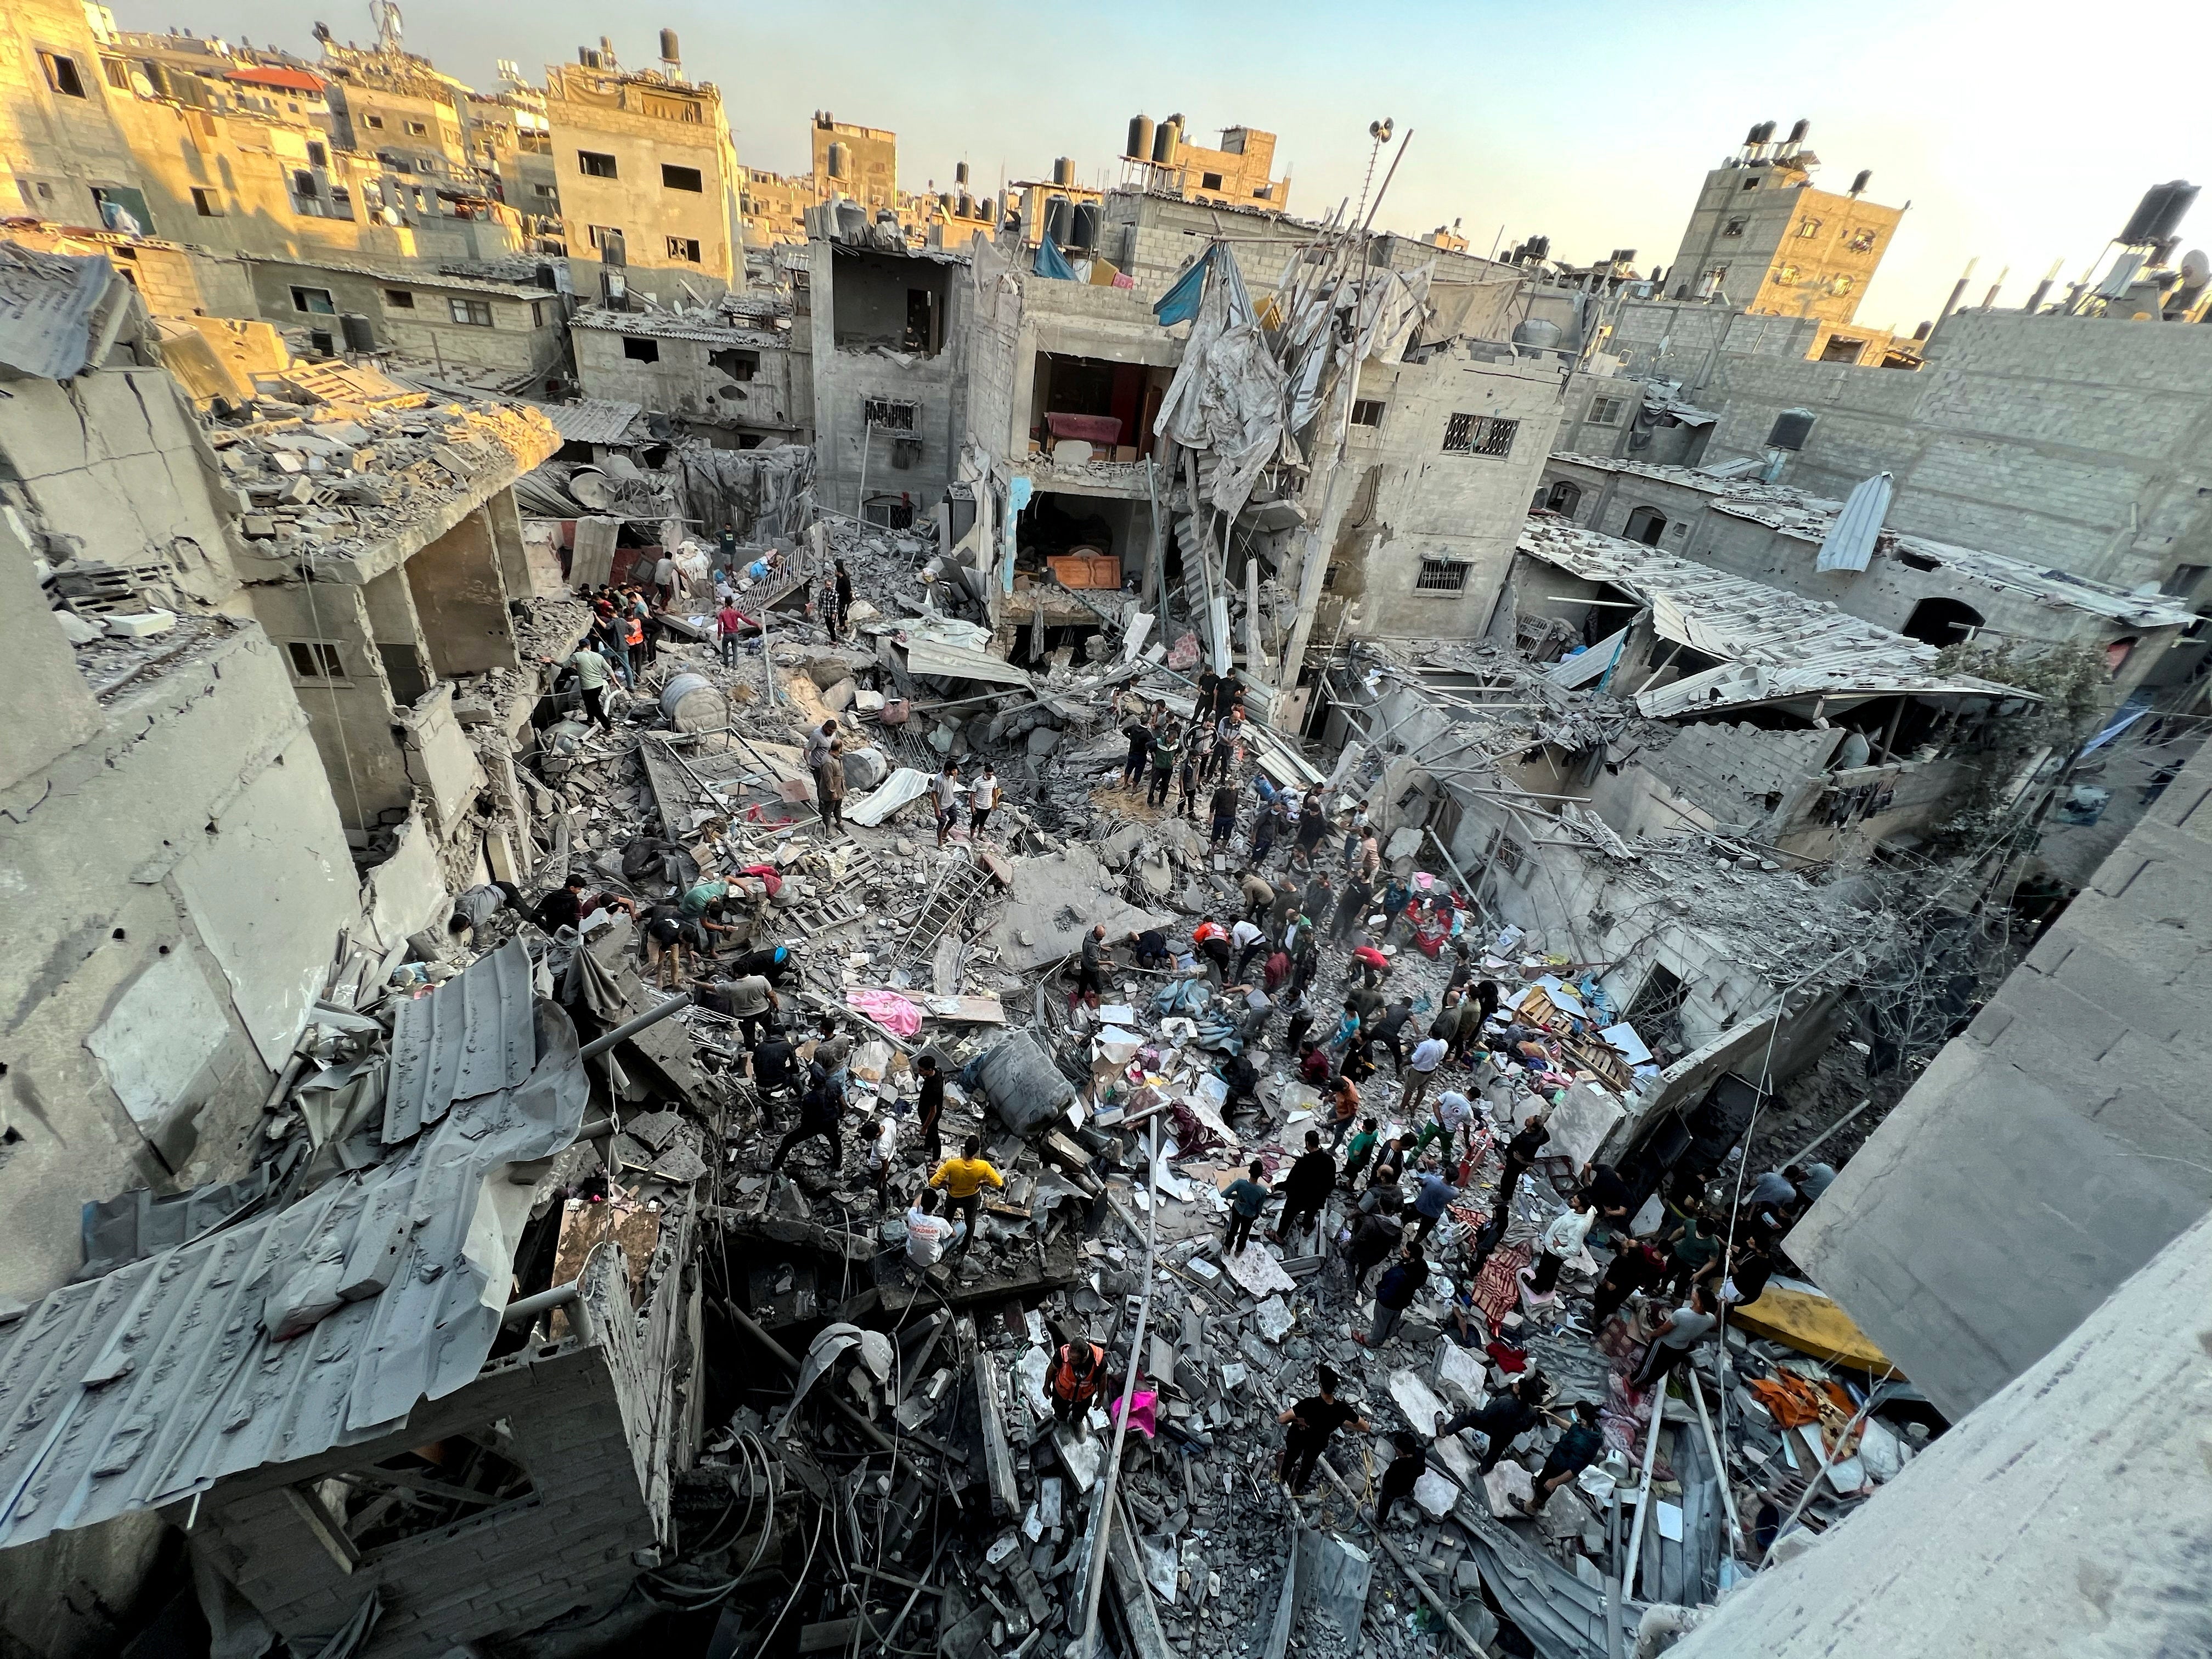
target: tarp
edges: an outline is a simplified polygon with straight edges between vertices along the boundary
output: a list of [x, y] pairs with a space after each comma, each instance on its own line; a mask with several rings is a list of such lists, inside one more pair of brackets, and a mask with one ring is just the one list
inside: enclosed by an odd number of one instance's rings
[[1054, 279], [1073, 281], [1076, 280], [1075, 271], [1048, 234], [1041, 240], [1033, 265], [1034, 275]]
[[1244, 507], [1261, 471], [1277, 454], [1285, 428], [1285, 374], [1269, 349], [1233, 258], [1209, 258], [1204, 295], [1185, 352], [1155, 422], [1154, 432], [1215, 459], [1210, 499], [1214, 508], [1234, 518]]
[[928, 775], [918, 769], [904, 767], [896, 769], [887, 780], [875, 790], [847, 808], [844, 816], [848, 821], [868, 827], [878, 826], [897, 811], [924, 795], [928, 790]]
[[1765, 1336], [1814, 1357], [1875, 1371], [1888, 1369], [1893, 1364], [1835, 1301], [1817, 1291], [1799, 1291], [1772, 1282], [1756, 1301], [1733, 1310], [1729, 1322], [1754, 1334]]
[[1885, 471], [1856, 486], [1823, 538], [1815, 568], [1822, 572], [1866, 570], [1893, 491], [1892, 475]]
[[1206, 275], [1215, 250], [1211, 246], [1180, 275], [1152, 308], [1162, 326], [1170, 326], [1194, 319], [1198, 315], [1205, 287]]

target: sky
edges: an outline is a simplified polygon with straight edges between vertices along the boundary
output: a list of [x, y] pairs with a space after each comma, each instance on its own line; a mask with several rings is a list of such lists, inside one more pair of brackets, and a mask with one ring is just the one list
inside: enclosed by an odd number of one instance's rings
[[[1413, 235], [1456, 221], [1476, 252], [1547, 234], [1554, 258], [1581, 264], [1632, 247], [1641, 270], [1671, 261], [1700, 182], [1758, 120], [1810, 118], [1820, 184], [1838, 191], [1871, 167], [1870, 200], [1911, 207], [1860, 307], [1860, 321], [1905, 332], [1936, 313], [1967, 260], [1978, 258], [1973, 302], [2008, 268], [1998, 303], [2018, 305], [2055, 259], [2070, 278], [2102, 252], [2148, 185], [2174, 178], [2212, 182], [2212, 124], [2203, 119], [2202, 70], [2212, 38], [2207, 18], [2126, 14], [2106, 25], [2059, 8], [1878, 0], [1821, 10], [1715, 0], [1662, 8], [1589, 1], [1320, 5], [1304, 0], [1101, 7], [983, 0], [825, 0], [803, 6], [732, 8], [674, 0], [640, 9], [539, 0], [406, 9], [406, 46], [473, 85], [495, 88], [496, 60], [514, 58], [531, 78], [608, 32], [625, 66], [653, 67], [659, 27], [678, 30], [686, 75], [720, 85], [743, 161], [786, 173], [806, 170], [811, 112], [897, 131], [902, 187], [950, 186], [956, 161], [967, 160], [975, 189], [1042, 175], [1065, 155], [1084, 184], [1113, 184], [1129, 117], [1182, 115], [1200, 143], [1238, 124], [1277, 132], [1294, 214], [1320, 216], [1364, 187], [1373, 119], [1392, 118], [1401, 161], [1375, 222]], [[304, 0], [111, 0], [124, 28], [178, 27], [313, 54], [318, 15], [343, 40], [371, 39], [367, 6]], [[2183, 223], [2184, 246], [2212, 246], [2212, 198]]]

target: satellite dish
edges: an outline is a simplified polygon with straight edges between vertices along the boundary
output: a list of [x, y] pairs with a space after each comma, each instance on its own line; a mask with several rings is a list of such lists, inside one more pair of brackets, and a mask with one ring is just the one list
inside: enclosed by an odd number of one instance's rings
[[2183, 255], [2180, 266], [2185, 286], [2201, 286], [2212, 280], [2212, 259], [2203, 249], [2191, 249]]
[[1393, 119], [1386, 118], [1370, 124], [1370, 137], [1378, 143], [1389, 143], [1394, 130]]

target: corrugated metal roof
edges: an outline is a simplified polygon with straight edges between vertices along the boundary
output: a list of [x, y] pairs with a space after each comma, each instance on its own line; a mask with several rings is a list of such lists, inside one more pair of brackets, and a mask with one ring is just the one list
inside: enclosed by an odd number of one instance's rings
[[561, 404], [538, 404], [565, 441], [602, 444], [619, 443], [633, 438], [630, 428], [642, 413], [641, 406], [633, 403], [599, 399], [587, 399]]
[[1723, 665], [1637, 695], [1641, 712], [1654, 717], [1803, 696], [1916, 694], [2033, 697], [2033, 694], [1973, 677], [1938, 673], [1936, 649], [1840, 611], [1835, 606], [1645, 547], [1569, 526], [1531, 520], [1519, 539], [1519, 551], [1581, 577], [1623, 587], [1651, 606], [1654, 629], [1663, 637], [1721, 660]]
[[424, 267], [385, 267], [334, 258], [287, 258], [249, 253], [239, 256], [249, 263], [286, 266], [305, 270], [329, 270], [368, 277], [400, 288], [475, 293], [515, 300], [549, 301], [560, 297], [553, 290], [520, 281], [512, 282], [454, 273], [442, 267], [434, 270]]
[[1030, 674], [1000, 658], [986, 653], [914, 636], [906, 642], [908, 671], [916, 675], [1000, 684], [1027, 688], [1032, 684]]
[[[498, 1329], [520, 1222], [529, 1189], [508, 1182], [504, 1165], [549, 1156], [574, 1142], [589, 1094], [574, 1032], [565, 1014], [549, 1003], [536, 1012], [537, 1063], [521, 1086], [459, 1103], [435, 1130], [378, 1169], [334, 1179], [291, 1206], [52, 1294], [0, 1335], [0, 1548], [179, 1500], [235, 1474], [374, 1439], [402, 1423], [420, 1400], [445, 1397], [478, 1376]], [[356, 1294], [290, 1340], [274, 1340], [270, 1322], [284, 1308], [343, 1296]]]
[[58, 380], [72, 378], [87, 368], [94, 332], [94, 321], [117, 279], [108, 258], [97, 253], [79, 256], [38, 252], [12, 242], [0, 242], [0, 364], [27, 377]]
[[410, 1138], [441, 1119], [453, 1103], [514, 1087], [528, 1075], [533, 1061], [532, 966], [520, 940], [513, 939], [431, 993], [398, 1004], [392, 1029], [382, 1139], [388, 1145]]

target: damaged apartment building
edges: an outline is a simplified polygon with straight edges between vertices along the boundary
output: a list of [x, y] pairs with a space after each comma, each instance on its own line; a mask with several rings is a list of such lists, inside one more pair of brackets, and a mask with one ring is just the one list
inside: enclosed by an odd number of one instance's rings
[[9, 1295], [39, 1291], [71, 1272], [77, 1207], [131, 1185], [167, 1185], [233, 1163], [316, 997], [344, 963], [400, 952], [461, 884], [533, 868], [532, 804], [510, 760], [537, 703], [535, 650], [566, 649], [563, 639], [517, 635], [541, 582], [527, 565], [511, 485], [556, 447], [553, 429], [526, 409], [461, 410], [349, 366], [294, 364], [272, 337], [222, 335], [232, 358], [182, 356], [196, 386], [225, 386], [227, 417], [204, 416], [170, 370], [137, 296], [101, 257], [50, 254], [10, 246], [3, 250], [21, 304], [4, 319], [10, 393], [3, 416], [15, 654], [55, 716], [17, 731], [9, 781], [11, 855], [28, 890], [46, 895], [20, 960], [7, 1107]]

